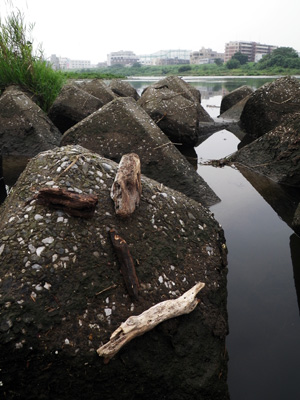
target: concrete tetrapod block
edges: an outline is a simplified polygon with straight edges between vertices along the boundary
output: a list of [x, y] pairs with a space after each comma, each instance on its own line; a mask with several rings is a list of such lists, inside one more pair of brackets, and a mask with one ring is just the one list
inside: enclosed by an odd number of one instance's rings
[[206, 206], [210, 206], [218, 202], [219, 198], [199, 175], [142, 108], [131, 98], [119, 98], [104, 106], [67, 131], [62, 137], [61, 145], [78, 144], [85, 147], [115, 161], [119, 162], [123, 154], [135, 152], [141, 159], [141, 170], [143, 174], [155, 180], [183, 193]]

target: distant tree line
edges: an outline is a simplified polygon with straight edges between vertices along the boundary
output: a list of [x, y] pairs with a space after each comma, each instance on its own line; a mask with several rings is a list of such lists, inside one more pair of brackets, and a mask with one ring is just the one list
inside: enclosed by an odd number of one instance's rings
[[271, 68], [275, 66], [285, 68], [300, 68], [300, 59], [297, 52], [293, 48], [287, 47], [280, 47], [276, 49], [269, 55], [264, 56], [258, 63], [258, 68], [261, 69]]
[[[293, 48], [287, 47], [279, 47], [270, 54], [263, 56], [256, 64], [257, 70], [263, 70], [272, 68], [277, 67], [295, 69], [300, 69], [300, 59], [297, 52]], [[248, 56], [238, 52], [233, 55], [233, 56], [226, 64], [227, 69], [236, 69], [248, 63]]]

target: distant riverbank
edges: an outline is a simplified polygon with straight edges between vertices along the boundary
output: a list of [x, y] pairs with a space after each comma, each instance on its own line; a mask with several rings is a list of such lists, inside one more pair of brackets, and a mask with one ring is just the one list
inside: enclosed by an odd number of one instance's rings
[[276, 76], [291, 75], [293, 76], [300, 75], [300, 68], [294, 68], [272, 67], [274, 68], [259, 69], [258, 63], [248, 63], [236, 69], [229, 69], [224, 65], [211, 64], [195, 65], [178, 65], [150, 66], [142, 66], [137, 63], [130, 67], [119, 65], [108, 67], [70, 72], [63, 72], [69, 77], [78, 79], [82, 78], [103, 78], [110, 79], [113, 77], [133, 77], [137, 76], [144, 77], [157, 77], [170, 75], [187, 76], [193, 76], [197, 77], [204, 76], [221, 76], [226, 77], [233, 76]]

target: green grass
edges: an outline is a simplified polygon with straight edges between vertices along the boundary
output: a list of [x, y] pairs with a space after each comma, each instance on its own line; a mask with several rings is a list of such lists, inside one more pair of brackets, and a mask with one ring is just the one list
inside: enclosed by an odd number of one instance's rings
[[45, 111], [47, 111], [57, 96], [63, 85], [66, 81], [66, 77], [61, 72], [53, 70], [43, 59], [43, 53], [40, 47], [37, 51], [37, 55], [33, 53], [33, 44], [30, 35], [34, 25], [32, 24], [26, 25], [24, 21], [24, 15], [19, 11], [11, 13], [3, 22], [0, 18], [0, 90], [2, 91], [10, 85], [17, 85], [35, 95], [39, 106]]
[[[274, 75], [300, 75], [300, 68], [284, 68], [279, 66], [275, 66], [271, 68], [263, 68], [257, 63], [247, 63], [236, 69], [229, 69], [224, 65], [209, 64], [197, 65], [185, 65], [186, 68], [182, 65], [151, 66], [127, 67], [120, 66], [104, 67], [84, 72], [84, 77], [89, 78], [89, 74], [109, 74], [121, 76], [167, 76], [171, 75], [186, 76], [261, 76], [265, 75], [269, 76]], [[80, 77], [81, 71], [76, 71], [78, 77]]]

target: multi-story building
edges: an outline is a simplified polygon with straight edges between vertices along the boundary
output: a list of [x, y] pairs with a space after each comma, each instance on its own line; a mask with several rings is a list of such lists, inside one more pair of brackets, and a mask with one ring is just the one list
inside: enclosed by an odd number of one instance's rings
[[126, 65], [131, 65], [139, 61], [139, 57], [135, 55], [136, 54], [132, 51], [124, 51], [122, 50], [117, 52], [113, 52], [107, 55], [107, 66], [112, 66], [117, 64]]
[[72, 70], [87, 69], [92, 68], [91, 61], [87, 60], [72, 60], [68, 58], [64, 57], [57, 57], [54, 53], [50, 58], [50, 62], [53, 68], [59, 70], [57, 69], [64, 70]]
[[190, 53], [190, 64], [207, 64], [214, 63], [216, 59], [220, 59], [224, 61], [224, 53], [219, 53], [209, 48], [205, 48], [203, 47], [198, 51], [194, 51]]
[[87, 60], [69, 60], [69, 69], [87, 69], [91, 68], [91, 61]]
[[[232, 41], [225, 44], [225, 57], [224, 61], [226, 62], [230, 60], [235, 53], [239, 52], [243, 54], [248, 56], [248, 62], [254, 62], [256, 58], [258, 58], [264, 55], [270, 54], [273, 50], [277, 48], [277, 46], [262, 44], [255, 42], [248, 42]], [[260, 56], [256, 56], [259, 54]]]
[[191, 50], [174, 49], [176, 50], [161, 50], [157, 52], [151, 54], [147, 54], [139, 55], [139, 60], [142, 65], [154, 65], [181, 64], [189, 64], [190, 60], [190, 56]]

